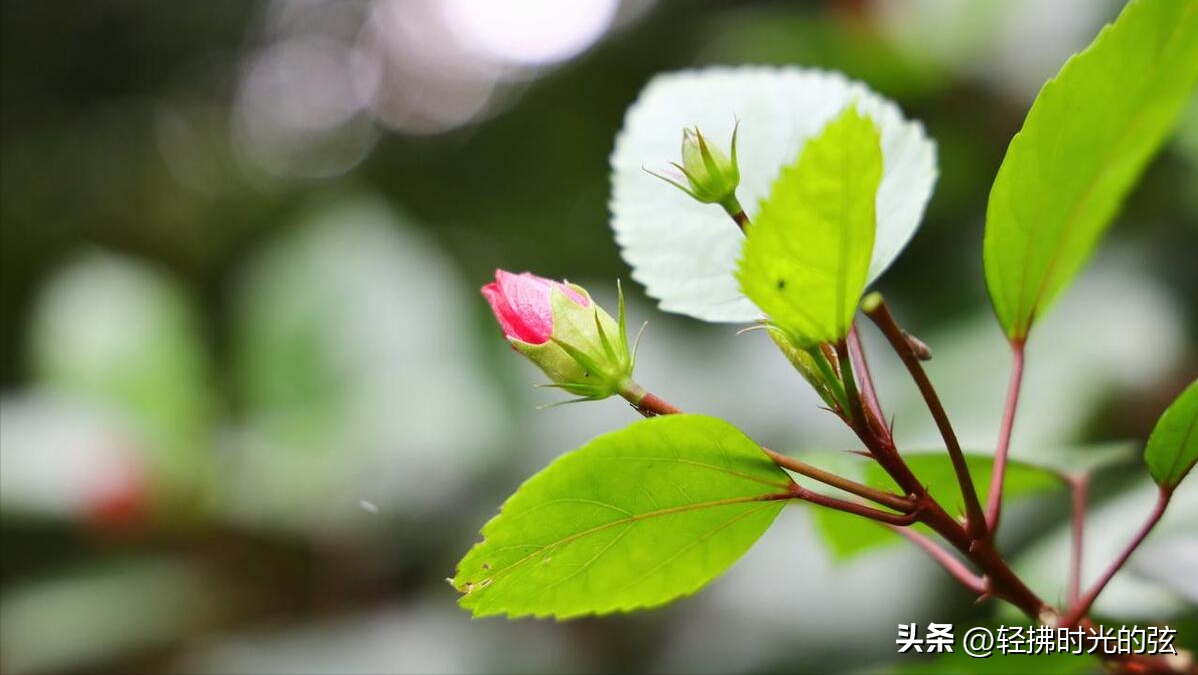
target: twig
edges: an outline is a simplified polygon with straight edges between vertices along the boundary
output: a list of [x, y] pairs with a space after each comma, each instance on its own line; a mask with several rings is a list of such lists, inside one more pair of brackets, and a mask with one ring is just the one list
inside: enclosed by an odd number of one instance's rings
[[904, 537], [929, 554], [940, 565], [969, 590], [980, 595], [986, 592], [984, 583], [982, 578], [970, 570], [964, 563], [927, 536], [917, 531], [906, 528], [890, 527], [891, 530]]
[[953, 428], [934, 388], [898, 324], [880, 296], [873, 294], [862, 305], [864, 311], [883, 333], [903, 362], [919, 389], [938, 427], [953, 465], [965, 505], [969, 533], [975, 539], [983, 538], [986, 533], [986, 523], [967, 464]]
[[871, 487], [818, 468], [791, 457], [776, 452], [763, 446], [763, 451], [777, 464], [782, 467], [811, 478], [825, 484], [907, 514], [916, 508], [916, 501], [908, 496], [900, 496]]
[[918, 511], [902, 514], [891, 513], [883, 511], [857, 503], [826, 496], [803, 487], [796, 485], [791, 488], [796, 498], [815, 504], [860, 516], [892, 526], [903, 526], [910, 525], [918, 519]]
[[[915, 510], [917, 504], [914, 499], [882, 491], [818, 468], [794, 458], [792, 458], [762, 446], [762, 450], [779, 466], [852, 494], [899, 511], [903, 514], [908, 514]], [[662, 415], [681, 414], [681, 410], [654, 394], [646, 392], [633, 406], [643, 415], [647, 417]], [[841, 504], [850, 504], [854, 507], [868, 508], [854, 503], [834, 500]], [[628, 387], [629, 391], [645, 391], [638, 387]], [[859, 514], [869, 517], [873, 515]]]
[[1117, 572], [1122, 569], [1131, 556], [1160, 520], [1164, 513], [1172, 496], [1172, 490], [1161, 487], [1155, 507], [1147, 520], [1126, 548], [1087, 593], [1071, 606], [1070, 610], [1062, 621], [1060, 625], [1067, 627], [1077, 624], [1079, 620], [1087, 614], [1091, 606]]
[[1071, 488], [1072, 504], [1072, 542], [1071, 563], [1067, 598], [1069, 607], [1076, 606], [1080, 593], [1080, 588], [1083, 565], [1084, 530], [1089, 474], [1085, 473], [1069, 474], [1066, 479]]
[[986, 521], [988, 530], [993, 532], [997, 529], [1000, 517], [1006, 464], [1016, 410], [1018, 405], [1024, 365], [1024, 344], [1021, 340], [1011, 342], [1013, 356], [1011, 373], [1001, 426], [992, 469], [992, 474], [986, 509]]
[[889, 435], [889, 429], [885, 424], [885, 416], [877, 396], [872, 376], [855, 322], [850, 328], [846, 343], [849, 351], [849, 357], [857, 365], [860, 378], [860, 389], [869, 424], [875, 433]]

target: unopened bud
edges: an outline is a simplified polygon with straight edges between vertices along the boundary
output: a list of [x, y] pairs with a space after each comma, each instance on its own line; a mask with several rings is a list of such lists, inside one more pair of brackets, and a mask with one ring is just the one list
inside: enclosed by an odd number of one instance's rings
[[530, 273], [516, 274], [497, 269], [496, 281], [483, 287], [482, 291], [510, 344], [540, 368], [555, 386], [586, 399], [598, 400], [619, 393], [632, 385], [631, 376], [634, 364], [634, 355], [628, 344], [621, 293], [618, 322], [596, 304], [582, 287], [541, 278]]
[[710, 142], [697, 128], [684, 128], [681, 149], [682, 163], [670, 163], [682, 173], [678, 179], [650, 172], [678, 188], [698, 201], [705, 203], [719, 203], [731, 216], [743, 212], [735, 195], [740, 179], [737, 161], [736, 141], [739, 123], [733, 132], [730, 149], [730, 156]]

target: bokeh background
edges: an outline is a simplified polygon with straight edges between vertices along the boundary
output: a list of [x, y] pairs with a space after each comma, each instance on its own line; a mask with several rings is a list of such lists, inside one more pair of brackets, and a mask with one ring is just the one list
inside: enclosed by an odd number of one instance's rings
[[[722, 415], [774, 447], [796, 451], [853, 447], [763, 337], [661, 314], [629, 278], [607, 225], [608, 157], [624, 111], [654, 72], [719, 63], [801, 64], [842, 70], [894, 99], [938, 141], [940, 177], [920, 233], [880, 284], [905, 322], [936, 351], [930, 367], [968, 446], [992, 446], [1008, 361], [985, 295], [980, 254], [986, 194], [1005, 149], [1041, 83], [1120, 9], [1117, 2], [1086, 0], [747, 2], [640, 0], [301, 0], [178, 2], [4, 0], [0, 5], [0, 664], [3, 672], [871, 672], [893, 668], [897, 622], [956, 621], [959, 630], [992, 616], [917, 552], [900, 547], [845, 561], [828, 551], [803, 507], [790, 507], [750, 555], [700, 595], [648, 613], [572, 622], [470, 620], [444, 580], [506, 495], [555, 455], [634, 418], [619, 400], [538, 410], [558, 395], [531, 387], [541, 376], [504, 345], [477, 290], [498, 267], [569, 278], [611, 303], [617, 277], [626, 281], [632, 322], [648, 321], [637, 379], [688, 409]], [[1026, 452], [1128, 438], [1133, 455], [1165, 405], [1198, 371], [1198, 105], [1191, 106], [1179, 132], [1148, 171], [1092, 264], [1033, 340], [1015, 444]], [[1181, 506], [1138, 558], [1106, 610], [1142, 624], [1169, 621], [1192, 646], [1198, 633], [1198, 527]], [[1021, 572], [1061, 589], [1068, 496], [1059, 489], [1011, 512], [1005, 543]], [[1096, 476], [1088, 574], [1093, 576], [1148, 508], [1147, 474], [1132, 462]], [[867, 333], [884, 398], [908, 444], [936, 446], [934, 430], [889, 355]]]

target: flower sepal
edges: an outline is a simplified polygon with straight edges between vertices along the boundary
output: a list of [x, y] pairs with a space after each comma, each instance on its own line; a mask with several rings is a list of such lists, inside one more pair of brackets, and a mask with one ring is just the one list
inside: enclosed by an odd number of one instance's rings
[[598, 400], [617, 394], [630, 394], [638, 389], [631, 377], [635, 362], [635, 345], [630, 345], [627, 337], [624, 296], [620, 288], [618, 294], [618, 318], [614, 319], [594, 301], [585, 289], [575, 284], [556, 282], [526, 273], [517, 275], [502, 271], [496, 273], [496, 282], [483, 288], [483, 292], [513, 348], [528, 358], [544, 372], [551, 382], [543, 386], [560, 388], [585, 400]]
[[631, 378], [635, 362], [634, 350], [628, 344], [622, 289], [619, 294], [619, 308], [617, 321], [594, 302], [584, 288], [568, 283], [569, 288], [589, 300], [585, 307], [572, 300], [558, 287], [549, 292], [553, 319], [553, 334], [546, 343], [532, 344], [510, 337], [512, 346], [538, 365], [552, 381], [552, 386], [589, 400], [599, 400], [621, 392], [633, 385]]

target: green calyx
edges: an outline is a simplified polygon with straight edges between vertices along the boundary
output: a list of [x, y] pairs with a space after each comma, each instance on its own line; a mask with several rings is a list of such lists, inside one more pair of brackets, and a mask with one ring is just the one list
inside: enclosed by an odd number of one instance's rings
[[671, 184], [701, 203], [718, 203], [731, 215], [743, 211], [735, 195], [740, 179], [737, 161], [736, 140], [739, 122], [732, 135], [730, 157], [704, 137], [697, 127], [684, 129], [681, 149], [682, 163], [671, 163], [685, 178], [686, 184], [663, 175], [651, 172], [655, 176]]
[[619, 294], [618, 319], [614, 319], [594, 302], [583, 288], [570, 284], [571, 289], [587, 298], [588, 303], [585, 307], [572, 300], [557, 288], [551, 292], [550, 303], [553, 316], [553, 334], [547, 342], [535, 345], [515, 339], [508, 339], [513, 346], [537, 365], [552, 382], [544, 386], [559, 388], [580, 397], [576, 400], [598, 400], [636, 388], [631, 378], [635, 363], [635, 344], [630, 345], [627, 336], [624, 298], [621, 290]]
[[795, 369], [813, 388], [830, 409], [844, 409], [846, 402], [843, 384], [818, 346], [805, 348], [776, 326], [767, 325], [767, 332], [783, 354]]

